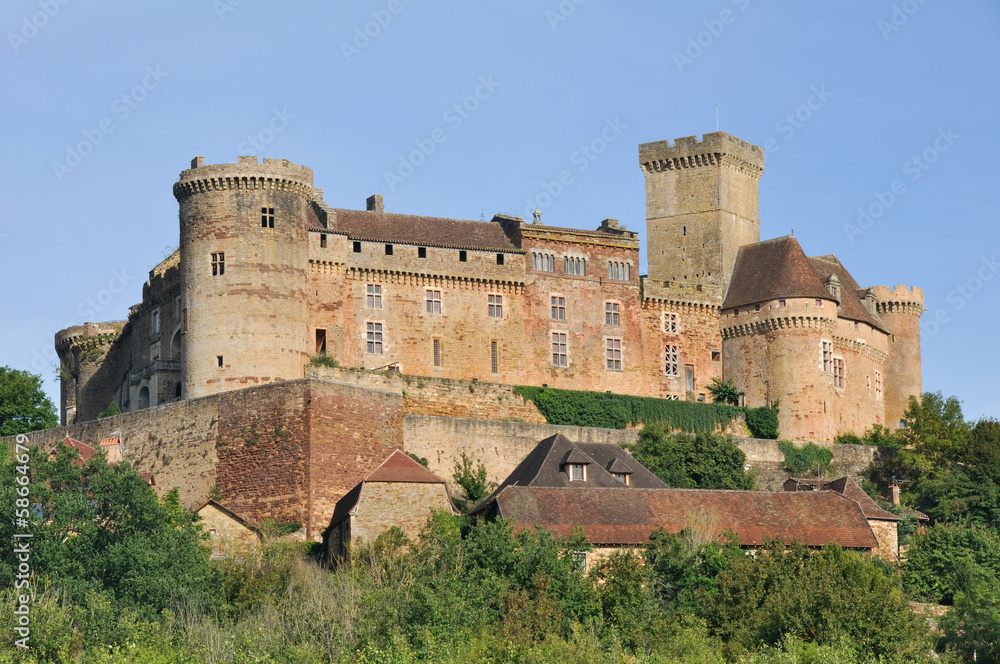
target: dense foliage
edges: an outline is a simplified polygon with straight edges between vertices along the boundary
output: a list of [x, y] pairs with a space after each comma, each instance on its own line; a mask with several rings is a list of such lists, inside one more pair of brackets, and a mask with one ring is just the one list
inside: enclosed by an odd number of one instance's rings
[[783, 469], [795, 476], [800, 476], [809, 474], [819, 476], [829, 472], [833, 454], [831, 450], [808, 442], [800, 447], [789, 441], [778, 441], [778, 447], [784, 458]]
[[712, 404], [615, 394], [607, 392], [593, 392], [518, 386], [514, 390], [526, 399], [531, 400], [550, 424], [557, 424], [622, 429], [632, 425], [662, 424], [671, 429], [692, 433], [710, 433], [725, 429], [736, 418], [745, 414], [748, 427], [754, 437], [777, 438], [777, 417], [774, 410], [766, 408], [751, 409], [716, 403]]
[[708, 387], [709, 392], [711, 395], [714, 403], [721, 403], [735, 406], [739, 405], [739, 391], [734, 385], [731, 380], [725, 381], [717, 377], [714, 377]]
[[495, 487], [495, 484], [488, 481], [488, 473], [484, 464], [480, 461], [473, 462], [473, 458], [463, 449], [459, 461], [455, 465], [452, 478], [463, 491], [465, 496], [464, 500], [457, 500], [458, 506], [463, 512], [468, 511], [488, 496]]
[[58, 426], [58, 419], [54, 405], [44, 392], [41, 377], [26, 371], [15, 370], [5, 366], [0, 368], [0, 436], [9, 436]]
[[756, 488], [756, 477], [745, 470], [746, 457], [731, 437], [710, 433], [687, 434], [670, 432], [662, 423], [646, 426], [640, 433], [636, 445], [624, 445], [640, 463], [652, 472], [671, 488], [683, 488], [751, 490]]

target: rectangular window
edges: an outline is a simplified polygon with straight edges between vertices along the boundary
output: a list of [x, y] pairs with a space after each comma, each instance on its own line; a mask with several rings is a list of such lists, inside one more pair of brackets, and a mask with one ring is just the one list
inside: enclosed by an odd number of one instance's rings
[[786, 300], [784, 299], [779, 299], [778, 302], [778, 306], [781, 307], [786, 307]]
[[462, 262], [467, 262], [467, 251], [463, 250], [459, 250], [459, 261]]
[[367, 344], [366, 349], [368, 354], [383, 354], [383, 327], [382, 323], [377, 323], [367, 322]]
[[267, 228], [274, 228], [274, 222], [275, 212], [274, 208], [262, 207], [261, 210], [261, 215], [262, 227]]
[[620, 322], [619, 303], [606, 302], [605, 307], [605, 325], [612, 326], [620, 326]]
[[760, 304], [758, 303], [754, 305], [754, 311], [756, 312], [760, 312]]
[[630, 265], [626, 263], [612, 261], [608, 263], [608, 278], [611, 280], [626, 281], [630, 281]]
[[373, 309], [382, 309], [382, 294], [381, 285], [375, 284], [367, 284], [366, 304], [366, 308]]
[[679, 360], [678, 345], [665, 345], [665, 375], [670, 376], [679, 376]]
[[426, 259], [427, 255], [427, 248], [425, 247], [418, 247], [418, 258], [425, 259]]
[[823, 306], [823, 302], [822, 299], [815, 299], [815, 306], [817, 307], [821, 307]]
[[695, 388], [695, 374], [693, 365], [685, 365], [685, 379], [686, 391], [693, 392]]
[[551, 296], [551, 320], [556, 321], [565, 321], [565, 297]]
[[496, 264], [499, 265], [504, 265], [505, 256], [501, 253], [497, 253], [499, 254], [496, 254]]
[[152, 313], [152, 333], [156, 334], [160, 332], [160, 314], [159, 309], [155, 309]]
[[326, 248], [327, 246], [327, 237], [325, 234], [321, 234], [320, 237], [320, 247], [322, 248]]
[[621, 339], [606, 339], [606, 364], [608, 370], [617, 371], [622, 371]]
[[393, 245], [391, 244], [385, 244], [385, 255], [393, 255]]
[[362, 245], [360, 241], [354, 241], [353, 244], [353, 252], [356, 253], [361, 253], [362, 247]]
[[882, 390], [882, 382], [881, 373], [877, 369], [874, 373], [875, 391], [875, 397], [877, 401], [881, 401], [883, 397]]
[[433, 364], [436, 368], [442, 366], [441, 361], [441, 343], [439, 339], [433, 339], [432, 346], [433, 344]]
[[717, 362], [721, 361], [721, 351], [716, 350], [712, 350], [714, 351], [711, 351], [711, 358], [713, 362]]
[[491, 370], [493, 374], [499, 373], [499, 356], [498, 341], [491, 341]]
[[441, 291], [437, 290], [426, 290], [426, 313], [439, 314], [441, 313]]
[[825, 373], [831, 373], [833, 370], [832, 342], [823, 340], [821, 342], [821, 349], [822, 371]]
[[315, 353], [327, 353], [326, 334], [326, 329], [316, 329], [315, 334]]
[[615, 479], [627, 486], [630, 484], [629, 473], [612, 473]]
[[678, 314], [668, 312], [663, 314], [663, 331], [672, 334], [677, 334], [679, 327], [679, 319]]
[[488, 295], [488, 318], [501, 319], [502, 317], [502, 295]]
[[225, 254], [221, 252], [211, 254], [212, 272], [212, 276], [220, 276], [224, 274], [225, 270]]
[[551, 332], [552, 342], [552, 365], [558, 367], [568, 367], [567, 333]]
[[585, 481], [585, 468], [584, 464], [568, 464], [568, 473], [570, 481]]
[[222, 356], [217, 356], [217, 367], [220, 368], [224, 368], [224, 357]]
[[834, 388], [845, 388], [845, 381], [844, 362], [843, 358], [837, 357], [833, 359]]

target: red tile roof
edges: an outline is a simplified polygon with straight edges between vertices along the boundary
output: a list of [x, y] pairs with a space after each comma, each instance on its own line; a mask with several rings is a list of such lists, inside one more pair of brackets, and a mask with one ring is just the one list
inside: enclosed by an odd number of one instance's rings
[[821, 547], [833, 541], [846, 548], [875, 549], [877, 541], [859, 504], [834, 492], [773, 492], [604, 488], [556, 488], [507, 486], [494, 498], [501, 517], [511, 519], [518, 528], [538, 526], [567, 537], [575, 526], [581, 526], [588, 541], [595, 544], [644, 544], [654, 530], [661, 527], [676, 533], [688, 526], [714, 522], [720, 537], [729, 529], [736, 534], [742, 546], [762, 546], [764, 539], [778, 537], [787, 543], [796, 539], [811, 547]]
[[397, 449], [388, 457], [373, 471], [365, 478], [364, 482], [389, 482], [412, 483], [446, 483], [443, 479], [436, 475], [401, 451]]
[[513, 245], [499, 223], [495, 221], [476, 221], [342, 209], [333, 209], [335, 217], [329, 217], [330, 230], [347, 235], [350, 239], [394, 243], [503, 252], [522, 252]]
[[836, 274], [841, 284], [841, 300], [838, 317], [867, 323], [878, 329], [888, 333], [887, 327], [878, 317], [870, 313], [860, 299], [865, 291], [857, 283], [835, 255], [829, 255], [820, 257], [810, 257], [809, 260], [818, 278], [825, 284], [831, 275]]
[[871, 497], [850, 477], [845, 477], [825, 483], [823, 490], [835, 491], [858, 503], [867, 518], [879, 520], [900, 521], [900, 517], [879, 507]]
[[66, 447], [78, 450], [80, 462], [85, 462], [92, 456], [97, 453], [97, 449], [87, 444], [72, 438], [70, 436], [66, 436], [63, 441]]

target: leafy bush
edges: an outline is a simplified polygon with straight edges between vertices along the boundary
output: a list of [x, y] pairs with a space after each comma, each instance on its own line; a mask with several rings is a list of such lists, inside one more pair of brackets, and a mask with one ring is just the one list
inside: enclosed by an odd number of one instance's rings
[[739, 404], [739, 393], [737, 389], [731, 381], [724, 381], [715, 376], [708, 388], [714, 403], [721, 403], [736, 406]]
[[634, 455], [637, 461], [656, 475], [667, 485], [674, 488], [727, 489], [750, 490], [756, 489], [756, 479], [754, 475], [745, 471], [746, 456], [731, 438], [713, 433], [686, 434], [669, 432], [662, 424], [652, 424], [643, 429], [636, 444], [622, 446]]
[[863, 436], [859, 436], [851, 432], [842, 433], [835, 437], [834, 443], [841, 444], [868, 445], [871, 446], [897, 448], [901, 446], [901, 436], [895, 433], [891, 432], [888, 428], [876, 423], [871, 429], [866, 430]]
[[453, 479], [463, 490], [465, 494], [465, 499], [459, 507], [465, 511], [473, 507], [489, 495], [495, 485], [488, 482], [487, 469], [481, 461], [477, 461], [474, 468], [472, 457], [462, 450], [460, 460], [454, 468]]
[[123, 413], [116, 402], [112, 401], [105, 409], [98, 414], [98, 419], [102, 419]]
[[324, 352], [313, 355], [310, 357], [309, 364], [311, 366], [319, 366], [331, 368], [337, 368], [340, 366], [338, 361], [330, 355]]
[[778, 422], [778, 406], [777, 402], [773, 408], [766, 407], [750, 408], [745, 409], [745, 417], [746, 425], [750, 432], [752, 437], [756, 438], [773, 440], [778, 438], [779, 433]]
[[418, 463], [425, 467], [429, 467], [429, 460], [425, 457], [420, 456], [410, 452], [406, 452], [405, 454]]
[[784, 457], [783, 469], [795, 475], [801, 475], [809, 473], [819, 476], [829, 471], [833, 455], [832, 451], [827, 448], [816, 445], [812, 443], [808, 443], [801, 447], [797, 447], [790, 441], [779, 441], [778, 446]]

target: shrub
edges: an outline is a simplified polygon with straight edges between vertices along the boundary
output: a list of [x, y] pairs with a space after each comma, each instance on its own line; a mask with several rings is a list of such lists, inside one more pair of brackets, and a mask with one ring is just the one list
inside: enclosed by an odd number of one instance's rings
[[324, 352], [313, 355], [309, 361], [309, 366], [319, 366], [331, 368], [337, 368], [340, 366], [338, 361], [330, 355]]
[[98, 414], [98, 419], [101, 419], [117, 415], [122, 413], [116, 402], [112, 401], [105, 409]]
[[778, 410], [777, 402], [773, 408], [766, 407], [748, 408], [745, 409], [746, 425], [750, 432], [752, 437], [756, 438], [773, 440], [778, 438], [779, 433]]
[[819, 446], [812, 443], [808, 443], [801, 447], [797, 447], [790, 441], [779, 441], [778, 446], [784, 457], [783, 469], [795, 475], [810, 473], [819, 476], [829, 471], [833, 455], [832, 451], [824, 447]]
[[656, 475], [667, 485], [674, 488], [728, 489], [749, 490], [756, 488], [755, 476], [745, 471], [746, 456], [731, 438], [712, 433], [671, 433], [661, 424], [651, 424], [640, 432], [638, 444], [622, 446], [634, 455], [637, 461]]

